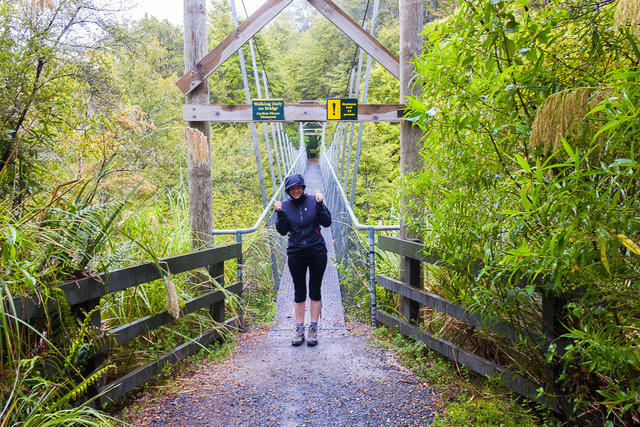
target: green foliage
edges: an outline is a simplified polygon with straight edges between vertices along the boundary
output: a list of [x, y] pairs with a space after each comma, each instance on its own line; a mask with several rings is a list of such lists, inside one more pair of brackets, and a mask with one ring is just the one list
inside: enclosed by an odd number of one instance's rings
[[363, 139], [356, 188], [356, 195], [354, 203], [354, 211], [359, 219], [365, 223], [395, 223], [397, 219], [394, 206], [397, 199], [397, 193], [400, 185], [399, 180], [399, 168], [400, 160], [398, 127], [386, 123], [366, 125]]
[[5, 352], [4, 346], [0, 346], [3, 357], [2, 372], [11, 373], [10, 377], [4, 376], [0, 384], [0, 396], [3, 408], [0, 414], [3, 424], [32, 426], [77, 424], [82, 425], [113, 425], [116, 420], [88, 406], [92, 400], [87, 400], [88, 389], [100, 381], [114, 365], [103, 366], [86, 376], [81, 373], [97, 345], [105, 339], [101, 332], [91, 326], [91, 312], [87, 314], [83, 323], [79, 325], [72, 336], [66, 336], [57, 343], [48, 338], [46, 332], [42, 333], [28, 325], [22, 324], [8, 312], [5, 297], [12, 297], [7, 288], [3, 287], [3, 303], [0, 307], [2, 318], [2, 341], [17, 350], [25, 346], [25, 340], [29, 334], [37, 336], [39, 341], [29, 356], [10, 350]]
[[[486, 398], [482, 399], [475, 398], [471, 399], [466, 396], [462, 395], [459, 400], [448, 405], [444, 414], [438, 414], [432, 424], [435, 426], [463, 426], [467, 425], [482, 426], [536, 426], [540, 424], [535, 419], [526, 413], [524, 409], [513, 406], [509, 407], [499, 400]], [[554, 423], [544, 424], [547, 425], [554, 425]]]
[[[424, 170], [408, 179], [407, 192], [421, 195], [413, 201], [410, 224], [432, 246], [442, 248], [448, 273], [440, 272], [435, 285], [449, 298], [462, 302], [478, 313], [504, 320], [530, 338], [544, 335], [540, 300], [552, 301], [566, 333], [549, 347], [534, 345], [534, 339], [525, 339], [517, 345], [506, 345], [522, 372], [548, 387], [569, 403], [562, 408], [566, 416], [599, 412], [615, 422], [637, 423], [639, 384], [633, 380], [639, 370], [637, 354], [638, 260], [637, 180], [639, 172], [635, 156], [638, 128], [638, 39], [626, 29], [618, 31], [612, 23], [613, 8], [590, 9], [580, 3], [545, 5], [500, 1], [464, 3], [451, 18], [431, 24], [425, 32], [427, 48], [416, 64], [421, 96], [410, 101], [411, 116], [424, 130]], [[558, 383], [549, 383], [544, 373], [547, 361], [560, 364]], [[480, 271], [469, 268], [481, 260], [485, 267]]]
[[51, 6], [51, 10], [37, 7], [31, 2], [3, 2], [0, 11], [3, 30], [0, 34], [0, 67], [3, 71], [4, 83], [0, 89], [0, 121], [2, 125], [0, 136], [0, 171], [5, 174], [0, 193], [5, 197], [11, 197], [16, 207], [26, 195], [35, 192], [41, 185], [40, 181], [49, 179], [44, 163], [57, 158], [60, 140], [65, 140], [69, 133], [87, 123], [79, 112], [86, 111], [87, 98], [79, 96], [90, 84], [94, 95], [100, 93], [102, 78], [100, 63], [91, 63], [83, 53], [93, 45], [99, 43], [108, 48], [112, 41], [105, 30], [111, 27], [110, 17], [96, 4], [82, 0], [61, 0]]
[[[115, 117], [124, 129], [116, 132], [124, 141], [117, 149], [127, 168], [132, 171], [128, 180], [144, 180], [144, 185], [137, 191], [142, 196], [146, 196], [155, 189], [165, 191], [179, 187], [181, 178], [187, 167], [185, 146], [179, 142], [183, 139], [184, 124], [180, 114], [184, 96], [175, 88], [175, 82], [184, 70], [183, 47], [183, 37], [180, 29], [166, 22], [160, 22], [154, 18], [146, 18], [121, 29], [120, 35], [122, 40], [118, 50], [113, 54], [109, 70], [117, 84], [117, 90], [125, 103], [131, 106]], [[118, 184], [131, 185], [122, 178]]]

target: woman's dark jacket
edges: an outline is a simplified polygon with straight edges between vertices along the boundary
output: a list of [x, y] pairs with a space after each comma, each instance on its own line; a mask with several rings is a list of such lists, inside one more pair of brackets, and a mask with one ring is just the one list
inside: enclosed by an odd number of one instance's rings
[[[315, 197], [303, 192], [300, 198], [294, 199], [290, 197], [286, 200], [282, 202], [282, 211], [277, 211], [276, 229], [282, 235], [289, 233], [287, 253], [290, 256], [313, 256], [318, 254], [327, 253], [325, 242], [320, 231], [320, 226], [327, 227], [331, 226], [331, 215], [329, 211], [323, 203], [318, 203]], [[301, 185], [294, 183], [293, 185]]]

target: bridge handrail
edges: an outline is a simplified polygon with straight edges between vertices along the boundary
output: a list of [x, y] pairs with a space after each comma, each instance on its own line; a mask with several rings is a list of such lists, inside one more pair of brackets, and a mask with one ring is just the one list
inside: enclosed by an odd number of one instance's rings
[[400, 229], [399, 225], [369, 225], [361, 224], [358, 220], [350, 205], [349, 201], [331, 163], [329, 158], [324, 150], [321, 153], [321, 168], [324, 167], [330, 172], [331, 176], [337, 189], [343, 205], [355, 229], [368, 231], [368, 248], [367, 252], [368, 258], [370, 300], [372, 325], [376, 326], [377, 311], [377, 307], [375, 261], [375, 231], [396, 231]]
[[351, 207], [348, 199], [341, 185], [329, 160], [323, 150], [320, 155], [324, 158], [325, 163], [328, 167], [334, 180], [341, 197], [342, 197], [346, 209], [356, 229], [362, 230], [385, 231], [396, 231], [400, 229], [399, 225], [370, 225], [360, 224], [356, 216]]

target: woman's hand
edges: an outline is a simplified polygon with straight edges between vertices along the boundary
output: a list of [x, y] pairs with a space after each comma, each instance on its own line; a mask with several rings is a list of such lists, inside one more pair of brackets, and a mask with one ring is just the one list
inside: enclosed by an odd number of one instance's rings
[[276, 200], [275, 202], [274, 200], [274, 207], [276, 211], [282, 211], [282, 203], [280, 201]]
[[324, 199], [323, 196], [323, 195], [320, 191], [316, 191], [316, 199], [317, 203], [322, 203]]

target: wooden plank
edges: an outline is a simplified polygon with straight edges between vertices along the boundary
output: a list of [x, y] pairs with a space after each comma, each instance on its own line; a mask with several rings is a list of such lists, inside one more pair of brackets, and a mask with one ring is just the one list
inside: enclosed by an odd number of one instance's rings
[[[395, 237], [381, 235], [378, 239], [378, 247], [383, 250], [389, 251], [397, 254], [403, 256], [417, 259], [423, 262], [438, 265], [442, 264], [444, 259], [444, 254], [442, 250], [422, 245], [422, 244], [409, 241]], [[447, 267], [461, 274], [465, 274], [476, 277], [485, 266], [481, 259], [477, 259], [465, 265], [451, 267]], [[506, 276], [502, 276], [499, 281], [504, 284], [511, 283], [516, 286], [523, 288], [530, 283], [530, 276], [525, 274], [516, 277], [517, 281], [514, 280], [510, 282], [510, 277]], [[538, 275], [533, 279], [537, 286], [541, 286], [545, 280], [549, 280], [548, 278], [542, 279]], [[486, 278], [490, 278], [487, 274]]]
[[465, 366], [475, 372], [490, 378], [494, 378], [507, 387], [525, 397], [544, 405], [557, 412], [558, 407], [551, 397], [547, 399], [541, 399], [537, 397], [537, 385], [523, 377], [482, 358], [448, 341], [422, 330], [418, 327], [411, 325], [388, 313], [378, 310], [376, 319], [381, 323], [417, 340], [423, 343], [428, 347], [452, 360]]
[[[31, 295], [26, 297], [15, 297], [12, 299], [11, 306], [8, 311], [8, 312], [13, 314], [18, 319], [26, 321], [42, 316], [45, 312], [43, 305], [46, 304], [46, 312], [51, 313], [60, 309], [58, 301], [51, 297], [44, 300], [34, 300]], [[13, 322], [8, 319], [9, 324]]]
[[[422, 289], [424, 278], [422, 274], [422, 263], [418, 260], [408, 257], [403, 257], [400, 259], [404, 261], [404, 269], [401, 269], [402, 279], [404, 284], [413, 289]], [[398, 300], [400, 309], [404, 317], [411, 323], [417, 322], [420, 318], [420, 304], [416, 301], [409, 298], [404, 298], [400, 297]]]
[[[94, 278], [90, 277], [63, 284], [59, 287], [64, 293], [69, 305], [74, 305], [134, 286], [156, 280], [162, 277], [156, 265], [151, 263], [143, 264], [114, 271], [109, 273], [104, 273]], [[159, 264], [173, 275], [239, 257], [242, 250], [241, 243], [232, 244], [160, 260]], [[44, 310], [31, 299], [26, 299], [24, 303], [14, 303], [16, 308], [16, 315], [23, 320], [33, 319], [44, 314]], [[55, 303], [50, 307], [56, 308]]]
[[342, 31], [393, 75], [398, 79], [400, 78], [400, 65], [397, 57], [386, 48], [336, 5], [329, 0], [308, 0], [308, 2]]
[[[123, 376], [102, 388], [101, 390], [103, 394], [97, 399], [94, 402], [97, 407], [102, 408], [104, 404], [111, 403], [128, 392], [158, 375], [166, 366], [175, 364], [189, 356], [194, 354], [204, 347], [216, 340], [221, 338], [221, 333], [217, 330], [210, 330], [188, 342], [181, 345], [163, 355], [160, 359], [149, 363]], [[226, 321], [224, 324], [225, 330], [231, 330], [237, 328], [240, 324], [239, 318], [235, 317]]]
[[404, 296], [423, 305], [428, 306], [447, 315], [471, 324], [476, 327], [485, 329], [505, 337], [513, 342], [519, 342], [517, 337], [511, 327], [496, 319], [490, 319], [486, 322], [479, 316], [466, 310], [463, 306], [452, 302], [440, 296], [409, 286], [403, 282], [381, 275], [377, 275], [377, 281], [378, 285]]
[[[115, 339], [117, 345], [121, 345], [139, 336], [147, 333], [173, 321], [173, 317], [167, 312], [163, 312], [145, 317], [113, 329], [109, 331], [110, 335]], [[183, 316], [209, 306], [220, 301], [224, 301], [226, 295], [220, 290], [214, 290], [198, 296], [185, 303], [185, 307], [180, 310], [180, 315]], [[238, 295], [242, 293], [243, 284], [240, 281], [225, 288], [225, 290]], [[105, 341], [96, 354], [104, 353], [114, 346], [113, 341]]]
[[206, 55], [175, 83], [183, 93], [187, 94], [193, 90], [214, 71], [259, 31], [294, 0], [268, 0], [245, 21], [234, 30], [217, 46]]
[[[100, 275], [101, 283], [92, 278], [83, 279], [76, 282], [69, 282], [59, 286], [63, 290], [70, 305], [75, 305], [88, 299], [102, 296], [155, 280], [160, 279], [162, 275], [155, 264], [146, 263], [140, 265], [115, 271], [107, 274]], [[241, 244], [237, 243], [177, 256], [160, 260], [158, 264], [171, 274], [177, 274], [235, 258], [241, 253]]]
[[416, 259], [431, 264], [439, 264], [442, 260], [442, 252], [437, 249], [428, 247], [421, 244], [394, 237], [380, 235], [378, 238], [378, 247], [383, 250], [389, 251], [405, 257]]
[[[400, 238], [380, 235], [378, 241], [378, 245], [380, 249], [392, 252], [402, 256], [417, 259], [423, 262], [435, 265], [439, 265], [443, 263], [444, 259], [444, 254], [442, 250], [424, 245], [420, 243], [413, 242]], [[484, 266], [482, 260], [478, 259], [465, 266], [456, 266], [455, 268], [449, 267], [461, 274], [468, 274], [475, 276], [481, 271]]]
[[[252, 106], [248, 104], [237, 104], [233, 105], [183, 105], [183, 119], [187, 121], [230, 122], [253, 122]], [[358, 122], [402, 122], [402, 110], [407, 107], [402, 104], [358, 104]], [[278, 122], [327, 122], [327, 115], [326, 104], [284, 104], [284, 120]], [[353, 122], [353, 120], [348, 121], [344, 122]]]

